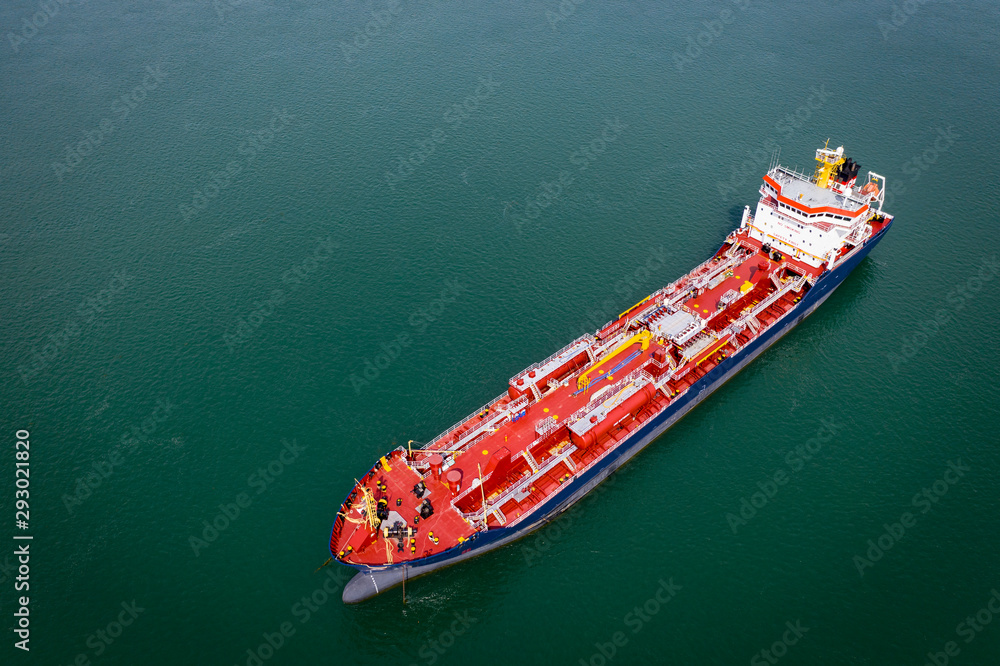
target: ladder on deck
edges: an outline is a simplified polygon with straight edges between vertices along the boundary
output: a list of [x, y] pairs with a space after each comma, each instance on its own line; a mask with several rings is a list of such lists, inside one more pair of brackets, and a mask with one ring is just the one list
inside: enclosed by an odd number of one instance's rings
[[537, 462], [529, 451], [526, 448], [523, 452], [523, 457], [528, 463], [531, 469], [533, 474], [537, 474], [539, 467]]
[[366, 519], [370, 527], [373, 531], [377, 529], [375, 521], [377, 510], [375, 499], [373, 494], [363, 483], [360, 487], [364, 495], [366, 510]]

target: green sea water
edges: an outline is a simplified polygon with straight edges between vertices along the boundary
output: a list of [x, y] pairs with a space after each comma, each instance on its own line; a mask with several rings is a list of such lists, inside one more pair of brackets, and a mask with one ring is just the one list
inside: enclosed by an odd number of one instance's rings
[[[1000, 580], [997, 347], [1000, 283], [997, 246], [1000, 10], [995, 2], [571, 1], [460, 3], [441, 0], [140, 2], [14, 1], [0, 7], [0, 304], [0, 610], [4, 628], [17, 628], [18, 596], [30, 596], [30, 653], [4, 631], [3, 664], [773, 664], [1000, 664], [1000, 623], [988, 606]], [[338, 599], [347, 569], [324, 568], [330, 525], [353, 481], [395, 443], [427, 440], [504, 390], [508, 378], [706, 259], [739, 220], [776, 148], [783, 164], [807, 170], [825, 140], [888, 180], [892, 231], [819, 310], [621, 470], [565, 520], [523, 541], [407, 584], [359, 606]], [[15, 526], [15, 442], [21, 429], [30, 431], [30, 522], [26, 531]], [[16, 535], [31, 534], [29, 592], [17, 592]]]

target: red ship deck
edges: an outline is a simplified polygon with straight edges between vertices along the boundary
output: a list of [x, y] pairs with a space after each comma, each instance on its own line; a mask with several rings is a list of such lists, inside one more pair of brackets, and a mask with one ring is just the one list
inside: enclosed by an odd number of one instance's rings
[[[364, 481], [377, 493], [377, 484], [382, 483], [387, 487], [381, 492], [389, 499], [388, 508], [406, 519], [408, 527], [418, 528], [414, 543], [407, 540], [402, 553], [398, 549], [398, 540], [391, 546], [393, 560], [398, 562], [430, 555], [441, 551], [470, 536], [475, 531], [457, 510], [434, 502], [440, 498], [452, 499], [452, 493], [442, 479], [434, 479], [432, 475], [423, 477], [406, 464], [398, 452], [387, 460], [391, 472], [378, 465]], [[546, 393], [541, 400], [528, 406], [523, 417], [506, 424], [468, 449], [456, 455], [454, 465], [449, 469], [460, 469], [463, 475], [463, 490], [488, 469], [494, 456], [508, 451], [511, 460], [518, 459], [520, 454], [537, 442], [536, 425], [539, 420], [547, 418], [557, 421], [586, 406], [591, 395], [616, 377], [623, 377], [647, 363], [651, 354], [661, 346], [653, 342], [646, 351], [640, 353], [630, 360], [614, 375], [599, 369], [586, 391], [577, 389], [575, 381]], [[368, 548], [359, 553], [359, 545], [366, 542], [367, 525], [362, 522], [349, 525], [340, 541], [340, 551], [352, 544], [356, 563], [381, 564], [386, 562], [385, 548]], [[560, 464], [559, 470], [540, 479], [534, 485], [535, 490], [517, 509], [506, 516], [507, 522], [516, 520], [545, 498], [567, 478], [569, 469]], [[424, 520], [419, 520], [419, 506], [424, 498], [429, 498], [435, 509], [434, 514]], [[428, 492], [418, 499], [411, 490], [422, 479]], [[583, 465], [588, 457], [582, 450], [572, 456], [573, 464]], [[547, 450], [534, 450], [534, 455], [540, 464], [552, 454]], [[530, 465], [524, 462], [514, 471], [523, 474], [530, 470]], [[488, 524], [493, 527], [501, 526], [496, 517], [490, 514]], [[415, 456], [424, 456], [433, 453], [434, 449], [414, 451]], [[567, 445], [568, 441], [552, 441], [552, 449]], [[624, 352], [618, 355], [624, 360], [630, 353]], [[634, 350], [639, 351], [639, 343], [635, 343]], [[436, 544], [430, 536], [439, 538]]]
[[[331, 549], [337, 558], [350, 564], [377, 566], [421, 559], [460, 544], [478, 531], [514, 524], [527, 516], [562, 485], [617, 446], [730, 355], [737, 352], [790, 311], [827, 267], [816, 267], [774, 251], [749, 235], [749, 225], [732, 233], [715, 257], [631, 308], [592, 336], [583, 336], [542, 363], [533, 365], [511, 380], [509, 392], [450, 429], [424, 448], [392, 450], [361, 480], [344, 503], [331, 535]], [[838, 262], [857, 249], [846, 242], [837, 257]], [[869, 223], [874, 233], [888, 220], [878, 216]]]
[[706, 319], [712, 318], [720, 308], [720, 300], [723, 295], [731, 290], [741, 291], [745, 293], [757, 285], [760, 279], [768, 276], [771, 266], [770, 260], [762, 252], [752, 256], [733, 270], [733, 276], [725, 279], [715, 287], [695, 297], [690, 298], [683, 303], [692, 312]]

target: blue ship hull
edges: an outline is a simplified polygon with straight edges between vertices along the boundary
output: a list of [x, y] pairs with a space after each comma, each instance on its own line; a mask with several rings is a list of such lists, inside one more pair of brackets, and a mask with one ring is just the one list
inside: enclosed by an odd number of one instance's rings
[[404, 578], [413, 578], [476, 556], [519, 539], [551, 522], [659, 436], [688, 412], [799, 323], [825, 301], [882, 238], [891, 226], [892, 220], [871, 237], [843, 264], [821, 275], [799, 303], [738, 353], [727, 358], [691, 386], [662, 412], [638, 429], [591, 468], [574, 477], [535, 509], [529, 517], [515, 525], [478, 532], [462, 544], [422, 560], [417, 564], [410, 563], [373, 567], [350, 565], [360, 571], [344, 588], [343, 599], [345, 603], [358, 603], [403, 582]]

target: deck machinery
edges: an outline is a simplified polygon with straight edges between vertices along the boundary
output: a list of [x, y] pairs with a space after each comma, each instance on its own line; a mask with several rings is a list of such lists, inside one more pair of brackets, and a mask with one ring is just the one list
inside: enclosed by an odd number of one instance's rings
[[755, 213], [746, 206], [740, 224], [708, 261], [632, 306], [595, 333], [583, 335], [555, 353], [510, 378], [507, 391], [422, 446], [401, 446], [383, 456], [356, 484], [343, 502], [333, 526], [330, 547], [333, 558], [360, 571], [344, 590], [344, 601], [357, 602], [410, 578], [481, 553], [528, 534], [565, 510], [817, 307], [873, 247], [889, 227], [893, 218], [882, 212], [885, 178], [870, 171], [862, 184], [857, 183], [860, 166], [837, 149], [817, 149], [815, 174], [808, 175], [774, 164], [764, 177]]

